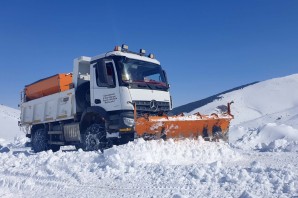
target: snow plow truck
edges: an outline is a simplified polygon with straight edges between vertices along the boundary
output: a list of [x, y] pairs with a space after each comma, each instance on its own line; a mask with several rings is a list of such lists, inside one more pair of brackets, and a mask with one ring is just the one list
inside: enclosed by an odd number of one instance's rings
[[117, 46], [113, 50], [97, 56], [91, 57], [82, 56], [74, 60], [73, 71], [69, 73], [58, 74], [35, 82], [25, 86], [21, 94], [21, 101], [20, 106], [21, 112], [19, 125], [25, 129], [27, 137], [31, 139], [31, 147], [34, 152], [39, 152], [51, 149], [56, 152], [62, 145], [73, 145], [86, 151], [103, 150], [114, 145], [124, 144], [137, 138], [141, 137], [147, 140], [155, 139], [182, 138], [196, 138], [200, 136], [208, 140], [227, 139], [228, 130], [230, 121], [233, 117], [230, 112], [230, 103], [226, 112], [220, 114], [202, 115], [198, 113], [188, 116], [181, 115], [169, 116], [168, 112], [172, 109], [172, 99], [170, 95], [168, 82], [166, 73], [162, 68], [159, 61], [155, 59], [153, 54], [146, 55], [145, 50], [140, 49], [139, 53], [129, 51], [127, 45]]

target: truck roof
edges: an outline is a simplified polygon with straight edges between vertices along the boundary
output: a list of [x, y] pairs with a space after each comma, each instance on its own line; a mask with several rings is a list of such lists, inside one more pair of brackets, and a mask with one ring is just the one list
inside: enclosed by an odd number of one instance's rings
[[93, 61], [101, 58], [106, 57], [113, 55], [120, 56], [126, 56], [124, 57], [135, 59], [144, 61], [149, 62], [150, 62], [160, 65], [160, 62], [158, 60], [150, 58], [146, 56], [138, 55], [140, 54], [135, 54], [127, 52], [113, 51], [111, 51], [109, 52], [92, 57], [91, 56], [91, 61]]

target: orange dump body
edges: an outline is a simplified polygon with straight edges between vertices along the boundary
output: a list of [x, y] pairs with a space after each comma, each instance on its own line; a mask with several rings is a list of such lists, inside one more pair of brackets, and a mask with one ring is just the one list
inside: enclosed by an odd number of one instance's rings
[[174, 116], [165, 116], [167, 115], [159, 116], [146, 116], [140, 117], [135, 119], [135, 130], [138, 136], [147, 139], [160, 139], [158, 138], [166, 139], [171, 138], [175, 139], [186, 138], [198, 138], [198, 136], [202, 136], [203, 138], [211, 140], [215, 140], [222, 139], [226, 141], [228, 140], [228, 133], [230, 121], [234, 118], [230, 113], [230, 102], [228, 105], [228, 113], [219, 114], [203, 115], [197, 113], [193, 115], [187, 116], [182, 115]]
[[27, 101], [39, 98], [50, 95], [56, 93], [65, 91], [70, 89], [72, 82], [72, 74], [58, 74], [44, 79], [42, 79], [29, 85], [25, 86], [25, 91], [26, 99]]

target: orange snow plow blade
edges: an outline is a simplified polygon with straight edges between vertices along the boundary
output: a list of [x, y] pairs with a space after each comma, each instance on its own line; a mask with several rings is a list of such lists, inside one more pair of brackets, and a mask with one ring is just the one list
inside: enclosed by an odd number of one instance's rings
[[205, 140], [216, 141], [219, 139], [228, 140], [228, 135], [229, 125], [232, 118], [233, 120], [233, 116], [230, 112], [230, 103], [228, 103], [228, 112], [226, 113], [220, 114], [202, 115], [198, 113], [188, 116], [181, 115], [173, 116], [168, 116], [164, 115], [160, 116], [149, 116], [147, 115], [137, 118], [135, 127], [138, 137], [142, 137], [145, 139], [167, 139], [171, 138], [175, 139], [192, 138], [198, 138], [198, 136], [202, 136]]

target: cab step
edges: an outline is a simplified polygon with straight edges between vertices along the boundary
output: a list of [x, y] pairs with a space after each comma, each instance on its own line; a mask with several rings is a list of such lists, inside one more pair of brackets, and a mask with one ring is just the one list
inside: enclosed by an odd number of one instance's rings
[[61, 131], [48, 131], [48, 134], [51, 135], [62, 135], [64, 133]]
[[49, 144], [61, 145], [62, 146], [66, 144], [64, 142], [56, 141], [48, 141], [48, 145]]

